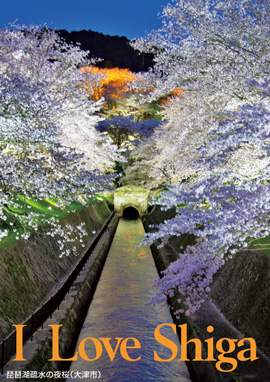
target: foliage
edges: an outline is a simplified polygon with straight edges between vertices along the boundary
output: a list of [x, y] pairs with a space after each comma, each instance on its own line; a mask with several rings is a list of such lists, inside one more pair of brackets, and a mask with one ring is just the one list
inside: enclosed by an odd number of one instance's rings
[[103, 132], [107, 132], [112, 139], [115, 145], [119, 148], [123, 147], [129, 143], [134, 145], [139, 138], [148, 137], [152, 135], [154, 131], [160, 124], [160, 122], [155, 120], [135, 121], [132, 116], [128, 117], [119, 116], [106, 120], [99, 122], [96, 127], [99, 131]]
[[[81, 52], [78, 46], [70, 46], [63, 42], [53, 30], [12, 26], [12, 29], [0, 30], [0, 143], [1, 147], [0, 156], [1, 167], [0, 188], [0, 217], [3, 223], [7, 220], [7, 215], [14, 214], [24, 227], [36, 228], [38, 220], [43, 219], [57, 230], [59, 229], [56, 217], [49, 219], [41, 213], [33, 212], [26, 214], [10, 207], [14, 204], [17, 195], [36, 200], [56, 198], [60, 206], [69, 205], [73, 199], [83, 200], [83, 194], [87, 198], [110, 184], [110, 177], [106, 174], [118, 157], [115, 147], [109, 138], [98, 133], [94, 127], [98, 118], [93, 115], [100, 106], [97, 102], [89, 102], [87, 95], [81, 89], [86, 77], [77, 69], [86, 63], [87, 52]], [[94, 75], [88, 75], [87, 80], [94, 85], [97, 81]], [[5, 236], [9, 230], [2, 230], [1, 237]], [[25, 233], [22, 237], [27, 238], [29, 234]]]
[[152, 92], [156, 84], [156, 77], [149, 73], [132, 73], [129, 69], [110, 68], [100, 69], [92, 65], [92, 66], [81, 68], [81, 72], [87, 75], [91, 75], [95, 74], [97, 79], [96, 83], [86, 81], [83, 86], [91, 100], [99, 100], [102, 98], [104, 101], [102, 108], [98, 112], [99, 115], [108, 119], [121, 116], [126, 117], [133, 116], [136, 121], [141, 121], [151, 119], [160, 119], [160, 112], [163, 106], [169, 99], [182, 96], [180, 89], [174, 89], [156, 101], [148, 102], [146, 95]]
[[153, 170], [155, 175], [150, 181], [153, 186], [169, 182], [168, 189], [156, 203], [165, 209], [185, 205], [177, 211], [176, 217], [161, 224], [157, 233], [149, 234], [144, 243], [150, 244], [159, 238], [165, 244], [170, 237], [190, 233], [196, 236], [196, 245], [187, 248], [165, 272], [164, 277], [155, 284], [161, 288], [153, 300], [162, 301], [177, 288], [180, 292], [188, 314], [198, 309], [209, 289], [214, 274], [221, 265], [241, 247], [246, 246], [251, 237], [256, 238], [269, 235], [269, 211], [270, 207], [269, 178], [269, 152], [270, 146], [269, 109], [269, 47], [270, 43], [269, 24], [269, 1], [233, 1], [180, 0], [166, 6], [163, 10], [163, 26], [161, 30], [152, 33], [148, 38], [135, 41], [133, 45], [139, 49], [155, 52], [157, 85], [149, 98], [156, 99], [175, 87], [185, 90], [184, 98], [173, 101], [164, 111], [167, 120], [162, 129], [152, 136], [150, 144], [144, 143], [138, 150], [139, 163], [134, 163], [135, 169], [145, 167], [150, 174]]
[[155, 54], [155, 70], [167, 78], [166, 82], [160, 80], [160, 87], [155, 86], [155, 92], [159, 93], [162, 89], [179, 86], [182, 90], [190, 90], [200, 82], [206, 92], [225, 94], [234, 94], [239, 98], [246, 97], [247, 85], [247, 77], [252, 79], [269, 72], [269, 2], [265, 0], [242, 0], [238, 1], [214, 0], [174, 0], [173, 3], [164, 7], [162, 15], [163, 26], [160, 30], [152, 32], [148, 39], [139, 39], [132, 45], [141, 50], [152, 50]]
[[129, 84], [136, 80], [137, 76], [127, 69], [111, 68], [100, 69], [94, 66], [89, 66], [81, 69], [82, 72], [86, 74], [95, 74], [99, 75], [99, 80], [93, 90], [93, 84], [87, 81], [84, 86], [92, 99], [99, 100], [102, 96], [107, 100], [117, 99], [127, 97], [132, 91]]

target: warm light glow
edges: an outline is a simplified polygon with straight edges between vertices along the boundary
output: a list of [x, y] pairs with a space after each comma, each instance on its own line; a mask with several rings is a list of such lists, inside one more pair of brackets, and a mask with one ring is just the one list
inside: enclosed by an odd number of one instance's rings
[[177, 97], [180, 98], [182, 98], [185, 91], [182, 91], [181, 89], [177, 87], [178, 88], [173, 89], [169, 94], [164, 97], [162, 97], [159, 101], [160, 104], [163, 105], [170, 102], [173, 99]]
[[174, 89], [173, 90], [172, 92], [173, 96], [178, 97], [183, 97], [183, 93], [185, 93], [185, 91], [183, 91], [178, 87]]
[[[90, 96], [95, 100], [105, 97], [105, 99], [117, 99], [126, 97], [133, 92], [129, 87], [129, 84], [134, 81], [136, 81], [136, 75], [127, 69], [111, 68], [113, 69], [100, 69], [93, 66], [89, 66], [81, 69], [85, 74], [92, 73], [96, 74], [97, 73], [102, 75], [99, 82], [99, 85], [94, 87], [94, 94]], [[86, 84], [85, 87], [88, 92], [92, 91], [92, 85], [91, 87]]]
[[[113, 110], [118, 108], [117, 100], [121, 100], [137, 93], [146, 94], [153, 92], [154, 88], [141, 89], [141, 87], [137, 90], [132, 89], [131, 83], [142, 79], [140, 74], [136, 74], [127, 69], [111, 68], [107, 68], [101, 69], [94, 66], [90, 66], [79, 69], [86, 75], [93, 74], [98, 74], [100, 77], [96, 85], [91, 82], [91, 80], [87, 80], [84, 86], [89, 94], [90, 98], [96, 101], [103, 97], [107, 101], [103, 107], [103, 111]], [[167, 95], [159, 99], [157, 102], [160, 106], [170, 102], [173, 98], [182, 97], [184, 92], [179, 88], [175, 88]]]

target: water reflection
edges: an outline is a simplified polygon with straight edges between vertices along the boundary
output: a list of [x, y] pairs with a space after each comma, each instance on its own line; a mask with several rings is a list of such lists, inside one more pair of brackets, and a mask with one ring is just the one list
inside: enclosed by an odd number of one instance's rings
[[[167, 306], [145, 306], [144, 304], [154, 293], [151, 287], [153, 280], [158, 277], [150, 249], [146, 247], [135, 248], [142, 240], [144, 236], [144, 230], [140, 220], [125, 220], [121, 219], [94, 297], [77, 343], [88, 337], [99, 338], [111, 338], [110, 343], [113, 351], [117, 344], [117, 337], [125, 338], [132, 337], [137, 339], [141, 345], [141, 349], [128, 349], [128, 354], [133, 360], [141, 356], [140, 360], [133, 362], [127, 361], [122, 357], [118, 349], [112, 362], [103, 346], [103, 352], [99, 359], [92, 361], [85, 361], [79, 357], [71, 366], [71, 371], [100, 370], [102, 381], [133, 382], [155, 381], [173, 382], [190, 381], [188, 372], [185, 363], [177, 361], [181, 354], [174, 361], [166, 362], [154, 362], [154, 350], [161, 358], [168, 359], [171, 355], [171, 350], [160, 344], [154, 339], [154, 331], [157, 326], [164, 323], [173, 323]], [[84, 343], [87, 358], [92, 359], [96, 358], [96, 350], [92, 340], [88, 340]], [[178, 338], [168, 326], [161, 333], [171, 339], [180, 348]]]

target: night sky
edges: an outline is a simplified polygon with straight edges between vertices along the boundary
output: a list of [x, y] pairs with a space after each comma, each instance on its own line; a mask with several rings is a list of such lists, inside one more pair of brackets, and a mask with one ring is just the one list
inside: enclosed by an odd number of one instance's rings
[[39, 25], [43, 26], [46, 23], [48, 27], [52, 28], [63, 29], [70, 31], [74, 30], [78, 31], [83, 29], [96, 31], [111, 35], [125, 36], [130, 39], [134, 37], [143, 37], [148, 32], [161, 26], [161, 21], [156, 14], [162, 11], [162, 6], [167, 4], [169, 0], [83, 0], [79, 1], [71, 0], [0, 0], [0, 29], [17, 20], [19, 25]]

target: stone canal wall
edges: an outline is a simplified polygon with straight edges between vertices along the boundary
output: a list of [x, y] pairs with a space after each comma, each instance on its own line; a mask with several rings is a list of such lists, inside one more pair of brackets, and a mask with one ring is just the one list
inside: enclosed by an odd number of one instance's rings
[[[270, 257], [255, 250], [248, 249], [239, 252], [225, 264], [215, 276], [210, 296], [215, 304], [207, 303], [191, 318], [182, 316], [178, 324], [187, 323], [189, 328], [188, 338], [199, 338], [202, 342], [204, 339], [203, 328], [212, 323], [220, 333], [221, 338], [226, 337], [228, 332], [234, 336], [238, 329], [244, 336], [254, 338], [259, 348], [266, 356], [270, 356], [270, 333], [269, 328], [270, 306]], [[160, 271], [167, 267], [170, 262], [176, 260], [180, 246], [185, 247], [192, 244], [195, 238], [191, 235], [183, 235], [179, 238], [174, 238], [163, 248], [157, 248], [157, 244], [152, 246], [152, 250], [157, 267]], [[189, 365], [191, 374], [196, 381], [245, 381], [239, 377], [235, 379], [230, 373], [219, 373], [211, 362], [193, 362]], [[161, 211], [156, 205], [151, 213], [143, 217], [145, 229], [149, 232], [154, 229], [148, 226], [161, 223], [165, 220], [172, 218], [175, 214], [175, 210]], [[190, 358], [193, 359], [194, 347], [189, 346]], [[251, 371], [247, 368], [247, 380], [252, 380]], [[173, 306], [177, 307], [176, 297], [171, 302]], [[266, 358], [265, 366], [269, 369], [269, 363]], [[260, 367], [255, 368], [255, 374]], [[225, 325], [229, 328], [224, 331]]]
[[[53, 238], [40, 232], [30, 238], [26, 241], [21, 241], [0, 252], [0, 340], [7, 336], [14, 329], [11, 325], [20, 323], [42, 303], [59, 281], [71, 268], [78, 261], [78, 257], [72, 255], [60, 258], [59, 244], [57, 242], [57, 237]], [[88, 236], [83, 240], [86, 248], [93, 235], [93, 231], [100, 229], [105, 221], [111, 213], [106, 204], [102, 202], [98, 202], [82, 210], [69, 216], [61, 221], [63, 225], [69, 224], [74, 226], [84, 222]], [[83, 256], [84, 252], [77, 239], [74, 236], [74, 241], [68, 244], [72, 247], [76, 244]]]
[[211, 296], [221, 311], [231, 323], [247, 335], [255, 339], [257, 344], [266, 355], [270, 356], [270, 332], [269, 328], [270, 310], [270, 257], [255, 250], [248, 249], [237, 253], [232, 259], [228, 260], [224, 267], [217, 273], [212, 286]]
[[[101, 242], [94, 251], [90, 258], [94, 258], [92, 264], [87, 272], [86, 276], [83, 276], [83, 281], [76, 287], [76, 291], [73, 296], [73, 292], [67, 297], [66, 302], [68, 308], [61, 310], [60, 314], [52, 314], [55, 319], [54, 324], [58, 324], [62, 325], [59, 335], [59, 353], [62, 359], [73, 357], [77, 340], [86, 315], [91, 302], [109, 251], [118, 223], [119, 217], [115, 215], [107, 228], [106, 235], [102, 236]], [[39, 343], [36, 351], [32, 352], [30, 361], [24, 364], [23, 370], [56, 371], [68, 370], [70, 365], [70, 361], [48, 361], [52, 355], [52, 329], [46, 331], [45, 339], [41, 342], [37, 340]], [[50, 378], [50, 382], [58, 381], [58, 378]], [[22, 382], [26, 382], [28, 380], [23, 378]]]

